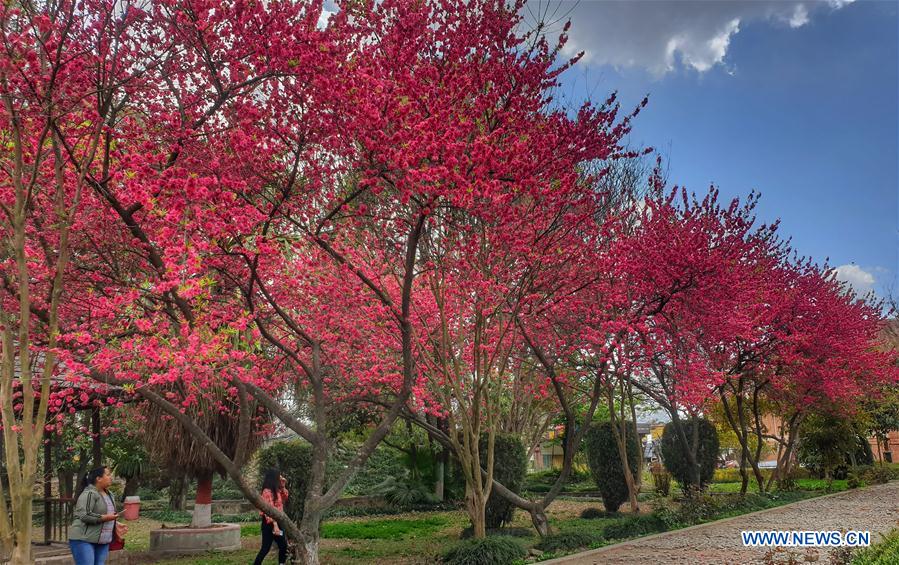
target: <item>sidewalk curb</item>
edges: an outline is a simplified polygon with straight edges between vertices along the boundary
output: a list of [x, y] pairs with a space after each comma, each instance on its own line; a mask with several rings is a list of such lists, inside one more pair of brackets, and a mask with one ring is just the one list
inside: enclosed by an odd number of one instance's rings
[[722, 519], [641, 537], [613, 544], [590, 550], [564, 556], [545, 561], [538, 561], [542, 565], [556, 565], [580, 563], [594, 557], [600, 557], [606, 552], [652, 540], [680, 534], [685, 532], [728, 523], [736, 520], [767, 513], [791, 507], [803, 503], [837, 497], [846, 496], [861, 491], [865, 491], [887, 485], [897, 481], [891, 481], [883, 485], [871, 485], [858, 489], [854, 489], [812, 497], [790, 503]]

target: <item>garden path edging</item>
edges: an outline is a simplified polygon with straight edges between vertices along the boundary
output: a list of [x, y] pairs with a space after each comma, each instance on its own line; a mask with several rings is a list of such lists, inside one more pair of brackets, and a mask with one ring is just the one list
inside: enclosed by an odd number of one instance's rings
[[[796, 506], [829, 499], [855, 496], [862, 492], [872, 492], [876, 495], [877, 490], [890, 490], [899, 485], [899, 481], [892, 481], [882, 485], [875, 485], [813, 497], [765, 509], [708, 522], [670, 531], [653, 534], [605, 546], [595, 549], [572, 554], [539, 562], [545, 565], [571, 565], [578, 564], [583, 565], [591, 563], [590, 559], [599, 558], [605, 555], [630, 546], [640, 546], [661, 539], [679, 536], [687, 532], [708, 528], [725, 526], [735, 521], [749, 519], [772, 512], [788, 510]], [[784, 524], [784, 529], [789, 529], [789, 524]], [[738, 547], [743, 550], [743, 545]]]

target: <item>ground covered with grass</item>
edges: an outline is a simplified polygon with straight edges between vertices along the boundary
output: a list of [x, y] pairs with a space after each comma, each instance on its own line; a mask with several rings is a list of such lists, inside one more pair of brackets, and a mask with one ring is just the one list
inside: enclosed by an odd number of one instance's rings
[[870, 547], [860, 551], [855, 554], [852, 561], [852, 565], [892, 565], [899, 564], [899, 528], [889, 533], [880, 541]]

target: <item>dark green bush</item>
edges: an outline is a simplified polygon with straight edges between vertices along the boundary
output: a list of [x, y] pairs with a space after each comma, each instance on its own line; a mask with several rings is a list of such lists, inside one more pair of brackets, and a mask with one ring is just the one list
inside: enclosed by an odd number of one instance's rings
[[137, 494], [141, 499], [143, 501], [160, 500], [165, 497], [165, 492], [162, 491], [155, 488], [151, 488], [139, 487]]
[[408, 470], [403, 469], [397, 476], [387, 477], [384, 481], [371, 489], [371, 493], [383, 496], [392, 506], [405, 508], [415, 505], [437, 504], [439, 501], [433, 491], [433, 486], [423, 484], [420, 480], [412, 478]]
[[642, 536], [654, 533], [666, 531], [668, 528], [665, 522], [657, 516], [651, 515], [643, 515], [639, 516], [631, 516], [606, 525], [603, 529], [603, 534], [606, 539], [622, 539]]
[[676, 529], [685, 525], [682, 521], [681, 517], [678, 512], [679, 508], [671, 499], [665, 498], [654, 501], [652, 516], [656, 518], [668, 530]]
[[[395, 454], [393, 449], [383, 445], [376, 448], [364, 465], [355, 475], [347, 487], [345, 495], [364, 495], [371, 494], [372, 490], [390, 477], [397, 477], [409, 470]], [[348, 457], [348, 459], [356, 455], [354, 450]]]
[[882, 466], [875, 466], [868, 469], [862, 473], [862, 477], [865, 482], [872, 484], [881, 484], [886, 483], [895, 478], [899, 478], [899, 473], [888, 467]]
[[167, 509], [163, 509], [161, 510], [155, 510], [145, 511], [141, 513], [142, 517], [162, 522], [186, 524], [191, 522], [191, 516], [190, 512], [184, 511], [179, 511]]
[[[623, 468], [620, 459], [617, 443], [614, 436], [613, 426], [611, 422], [594, 423], [585, 435], [585, 444], [588, 462], [592, 475], [603, 498], [603, 503], [607, 511], [615, 513], [628, 498], [628, 491]], [[639, 443], [629, 423], [629, 432], [627, 436], [627, 447], [628, 463], [632, 472], [636, 477], [640, 455]]]
[[[526, 449], [518, 436], [513, 434], [498, 434], [494, 437], [494, 478], [512, 491], [518, 493], [523, 485], [527, 469]], [[486, 527], [492, 529], [500, 528], [504, 525], [511, 522], [514, 514], [515, 507], [495, 492], [490, 493], [486, 507]], [[479, 442], [481, 463], [486, 467], [486, 449], [488, 441], [488, 434], [483, 434]]]
[[709, 520], [715, 516], [719, 511], [717, 504], [719, 500], [709, 495], [703, 495], [684, 498], [680, 507], [679, 514], [682, 522], [686, 524], [694, 524]]
[[617, 513], [612, 513], [602, 510], [595, 508], [587, 508], [581, 512], [580, 517], [582, 519], [599, 519], [612, 517], [617, 516]]
[[520, 540], [507, 536], [496, 536], [480, 539], [467, 539], [454, 546], [443, 555], [443, 562], [449, 565], [507, 565], [525, 557], [527, 553], [524, 545]]
[[828, 476], [832, 479], [842, 480], [847, 478], [852, 466], [873, 465], [873, 454], [866, 435], [859, 432], [857, 423], [852, 419], [833, 414], [815, 413], [805, 419], [800, 430], [800, 439], [797, 445], [797, 458], [800, 464], [820, 479]]
[[244, 496], [239, 487], [229, 478], [221, 478], [217, 476], [213, 476], [213, 500], [230, 500], [243, 499]]
[[[533, 493], [544, 493], [549, 491], [560, 475], [560, 469], [551, 469], [527, 474], [521, 490]], [[592, 488], [593, 479], [589, 469], [581, 470], [572, 467], [565, 484], [569, 486], [584, 483], [590, 483]]]
[[278, 469], [287, 480], [287, 488], [291, 491], [284, 511], [290, 518], [298, 524], [303, 514], [303, 507], [310, 477], [312, 460], [312, 451], [308, 443], [301, 440], [278, 441], [260, 450], [258, 456], [260, 482], [264, 475], [265, 470], [271, 468]]
[[602, 543], [604, 540], [603, 536], [598, 532], [576, 531], [554, 533], [546, 536], [534, 547], [542, 551], [548, 552], [571, 551], [589, 547], [593, 545]]
[[712, 423], [703, 418], [693, 418], [682, 422], [688, 439], [692, 438], [696, 426], [698, 433], [698, 446], [696, 456], [699, 466], [699, 475], [700, 483], [696, 486], [691, 478], [691, 465], [689, 461], [688, 453], [684, 450], [675, 430], [673, 421], [666, 424], [661, 440], [661, 450], [664, 466], [682, 486], [686, 490], [703, 489], [714, 475], [719, 449], [719, 441], [715, 427]]

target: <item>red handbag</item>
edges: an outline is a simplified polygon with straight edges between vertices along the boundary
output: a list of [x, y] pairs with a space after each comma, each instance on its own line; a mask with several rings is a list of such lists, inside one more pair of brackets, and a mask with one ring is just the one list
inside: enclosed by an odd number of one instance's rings
[[113, 529], [113, 539], [109, 546], [109, 551], [115, 551], [124, 549], [124, 545], [125, 541], [123, 537], [119, 533], [119, 526], [117, 522], [116, 522]]

